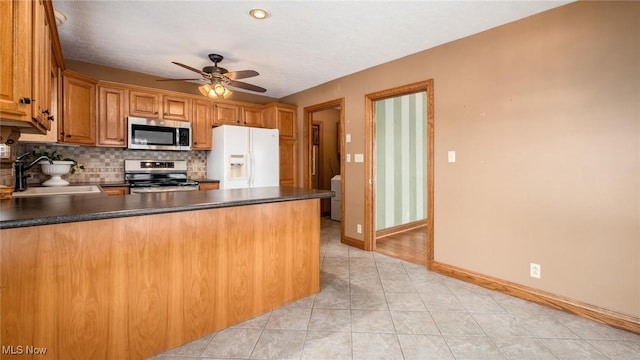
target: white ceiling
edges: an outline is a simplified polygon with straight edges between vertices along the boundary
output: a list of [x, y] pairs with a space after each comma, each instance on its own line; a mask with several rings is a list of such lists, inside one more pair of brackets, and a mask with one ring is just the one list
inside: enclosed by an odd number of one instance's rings
[[[58, 29], [65, 58], [139, 72], [163, 78], [186, 78], [199, 76], [170, 62], [176, 61], [199, 69], [212, 64], [206, 54], [218, 53], [226, 57], [220, 65], [231, 71], [252, 69], [261, 73], [257, 77], [241, 80], [266, 88], [266, 96], [280, 98], [353, 73], [565, 4], [571, 1], [443, 1], [215, 1], [211, 0], [189, 1], [107, 1], [53, 0], [54, 8], [68, 18]], [[268, 10], [271, 17], [261, 21], [252, 19], [248, 14], [249, 9], [258, 7]]]

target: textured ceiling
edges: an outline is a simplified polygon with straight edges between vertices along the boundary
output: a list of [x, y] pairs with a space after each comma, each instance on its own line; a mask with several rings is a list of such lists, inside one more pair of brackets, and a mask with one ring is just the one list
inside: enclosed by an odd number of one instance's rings
[[[163, 78], [189, 78], [196, 74], [170, 63], [176, 61], [199, 69], [212, 64], [206, 56], [210, 53], [218, 53], [226, 57], [220, 65], [231, 71], [252, 69], [259, 72], [260, 76], [242, 80], [268, 89], [266, 96], [280, 98], [353, 73], [565, 4], [571, 1], [279, 1], [85, 1], [53, 0], [54, 8], [68, 18], [58, 29], [65, 58], [139, 72]], [[266, 8], [272, 16], [262, 21], [252, 19], [247, 12], [254, 7]]]

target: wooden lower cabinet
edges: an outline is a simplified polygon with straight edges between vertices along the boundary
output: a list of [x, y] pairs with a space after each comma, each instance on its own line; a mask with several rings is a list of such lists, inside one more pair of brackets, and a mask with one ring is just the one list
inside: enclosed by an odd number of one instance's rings
[[320, 235], [319, 198], [252, 205], [18, 228], [0, 230], [1, 322], [2, 345], [30, 345], [47, 349], [46, 359], [144, 359], [267, 312], [318, 292], [320, 287], [319, 247]]
[[209, 182], [200, 182], [199, 185], [199, 190], [203, 191], [210, 190], [215, 190], [219, 189], [219, 183]]
[[102, 191], [108, 195], [111, 196], [128, 195], [129, 193], [129, 187], [127, 186], [116, 186], [118, 187], [112, 186], [108, 186], [110, 187], [102, 187]]

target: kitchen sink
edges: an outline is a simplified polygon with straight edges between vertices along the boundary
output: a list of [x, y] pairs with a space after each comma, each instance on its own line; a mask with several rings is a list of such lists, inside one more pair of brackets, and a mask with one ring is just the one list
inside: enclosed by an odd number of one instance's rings
[[79, 185], [75, 186], [71, 186], [49, 187], [32, 187], [22, 192], [13, 192], [12, 196], [15, 198], [24, 197], [46, 196], [61, 195], [87, 194], [96, 193], [100, 193], [101, 189], [96, 185]]

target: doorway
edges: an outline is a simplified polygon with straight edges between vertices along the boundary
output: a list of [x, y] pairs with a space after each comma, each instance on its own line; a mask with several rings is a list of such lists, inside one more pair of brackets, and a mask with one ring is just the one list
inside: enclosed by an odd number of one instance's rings
[[[341, 98], [304, 108], [303, 135], [304, 133], [303, 166], [304, 170], [303, 183], [305, 188], [312, 188], [332, 190], [332, 179], [339, 174], [341, 178], [339, 189], [335, 190], [335, 181], [333, 191], [343, 193], [344, 171], [342, 160], [343, 144], [341, 139], [344, 127], [344, 98]], [[321, 206], [323, 215], [330, 215], [332, 219], [341, 219], [345, 209], [340, 201], [337, 208], [335, 199], [340, 198], [338, 194], [335, 198], [323, 200]], [[341, 234], [344, 234], [344, 229], [341, 223]]]
[[366, 95], [365, 112], [365, 170], [371, 186], [365, 189], [364, 248], [376, 252], [379, 239], [387, 248], [390, 241], [404, 241], [403, 245], [396, 248], [390, 255], [403, 258], [402, 251], [410, 262], [414, 252], [421, 252], [422, 264], [430, 268], [433, 261], [433, 150], [433, 125], [434, 121], [433, 100], [433, 79]]

